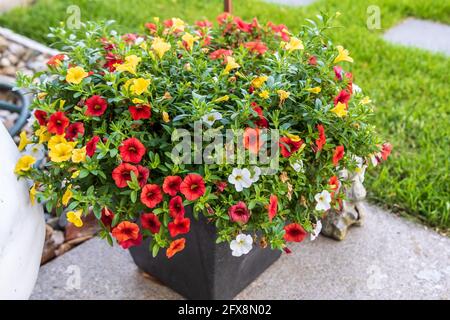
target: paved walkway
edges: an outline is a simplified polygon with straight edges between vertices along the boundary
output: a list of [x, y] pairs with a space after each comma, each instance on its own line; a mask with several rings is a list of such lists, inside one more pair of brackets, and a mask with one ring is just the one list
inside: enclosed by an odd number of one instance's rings
[[[369, 212], [363, 227], [353, 227], [345, 241], [339, 242], [322, 237], [313, 242], [307, 242], [292, 246], [293, 253], [289, 255], [285, 254], [253, 283], [237, 296], [237, 299], [450, 299], [450, 239], [439, 235], [430, 230], [372, 206], [368, 206]], [[117, 247], [111, 248], [100, 239], [92, 239], [42, 267], [31, 299], [177, 299], [181, 298], [176, 292], [142, 275], [134, 265], [128, 252]], [[77, 283], [79, 273], [81, 282]], [[79, 283], [79, 289], [75, 289]]]
[[408, 18], [396, 26], [387, 31], [383, 38], [389, 41], [398, 44], [420, 48], [449, 55], [450, 55], [450, 26], [436, 22], [412, 18]]

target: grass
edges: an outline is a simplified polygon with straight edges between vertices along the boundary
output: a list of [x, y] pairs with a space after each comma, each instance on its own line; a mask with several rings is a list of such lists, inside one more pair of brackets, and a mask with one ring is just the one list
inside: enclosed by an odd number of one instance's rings
[[[449, 84], [450, 59], [444, 55], [434, 54], [421, 50], [396, 46], [383, 41], [381, 36], [384, 31], [407, 17], [411, 16], [438, 21], [450, 24], [450, 2], [446, 0], [423, 1], [415, 0], [377, 0], [363, 1], [341, 0], [319, 1], [307, 7], [282, 7], [255, 0], [234, 1], [234, 13], [248, 20], [254, 16], [264, 22], [271, 20], [277, 23], [285, 23], [293, 32], [304, 22], [304, 18], [312, 17], [320, 11], [341, 12], [340, 22], [342, 26], [333, 33], [334, 40], [349, 49], [356, 62], [353, 67], [355, 82], [368, 92], [377, 105], [377, 116], [375, 120], [379, 130], [394, 146], [393, 156], [368, 179], [368, 188], [372, 199], [390, 208], [418, 218], [428, 224], [444, 230], [450, 230], [450, 195], [449, 178], [450, 124]], [[177, 16], [190, 22], [203, 18], [214, 19], [222, 10], [222, 0], [128, 0], [38, 0], [34, 6], [15, 10], [0, 16], [0, 24], [39, 41], [48, 42], [45, 36], [49, 27], [68, 17], [66, 10], [71, 4], [77, 4], [81, 10], [81, 19], [115, 19], [124, 31], [142, 30], [142, 24], [155, 16], [166, 18]], [[381, 30], [369, 30], [366, 26], [368, 5], [377, 5], [381, 11]]]

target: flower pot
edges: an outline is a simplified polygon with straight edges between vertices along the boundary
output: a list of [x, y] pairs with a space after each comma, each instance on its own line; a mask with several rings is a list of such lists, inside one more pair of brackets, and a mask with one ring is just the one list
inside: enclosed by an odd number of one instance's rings
[[18, 181], [14, 171], [15, 165], [19, 157], [19, 153], [16, 146], [5, 127], [0, 123], [0, 164], [0, 175], [1, 179], [0, 190], [0, 299], [28, 299], [35, 284], [39, 270], [45, 235], [45, 224], [42, 206], [38, 204], [31, 206], [29, 195], [29, 187], [26, 180]]
[[281, 254], [280, 250], [263, 249], [257, 244], [253, 244], [253, 249], [246, 255], [239, 257], [232, 256], [228, 243], [215, 244], [217, 235], [215, 226], [208, 222], [206, 218], [200, 215], [198, 220], [192, 217], [192, 206], [187, 206], [185, 215], [191, 219], [191, 228], [189, 234], [183, 235], [186, 239], [186, 246], [184, 250], [176, 254], [170, 259], [166, 257], [165, 250], [161, 250], [154, 259], [149, 250], [149, 241], [144, 241], [141, 246], [129, 248], [134, 261], [139, 268], [160, 280], [163, 283], [189, 299], [231, 299], [253, 281], [266, 269], [279, 258]]

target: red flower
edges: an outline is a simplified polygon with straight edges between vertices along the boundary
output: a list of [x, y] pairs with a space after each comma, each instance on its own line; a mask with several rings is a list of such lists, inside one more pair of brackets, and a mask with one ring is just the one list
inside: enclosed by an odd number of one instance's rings
[[133, 120], [148, 119], [151, 117], [151, 108], [149, 104], [137, 104], [139, 105], [129, 106], [129, 108], [128, 108], [130, 113]]
[[149, 30], [151, 34], [153, 34], [157, 32], [157, 28], [156, 24], [152, 23], [145, 23], [144, 27], [145, 25], [145, 29], [146, 28]]
[[123, 41], [129, 44], [132, 43], [134, 43], [137, 39], [137, 35], [133, 33], [127, 33], [122, 36]]
[[264, 117], [263, 113], [263, 109], [255, 103], [252, 103], [253, 108], [252, 109], [258, 114], [258, 118], [254, 123], [256, 126], [264, 128], [268, 128], [269, 126], [268, 120]]
[[147, 182], [149, 176], [150, 170], [144, 166], [138, 165], [136, 167], [138, 171], [138, 181], [139, 185], [141, 188], [144, 187]]
[[288, 29], [284, 24], [276, 25], [269, 21], [267, 25], [271, 28], [273, 32], [281, 37], [283, 41], [288, 42], [290, 38], [288, 33]]
[[66, 129], [66, 133], [65, 138], [70, 141], [71, 141], [75, 138], [78, 138], [80, 135], [83, 136], [85, 131], [84, 124], [81, 122], [77, 122], [70, 124]]
[[180, 185], [180, 192], [185, 196], [187, 200], [193, 201], [197, 199], [202, 196], [205, 192], [205, 184], [203, 179], [201, 175], [195, 174], [188, 174]]
[[140, 198], [142, 203], [147, 206], [147, 207], [152, 208], [156, 207], [163, 199], [163, 195], [161, 191], [159, 186], [155, 184], [146, 184], [142, 189], [141, 196]]
[[196, 21], [195, 24], [196, 25], [201, 28], [210, 28], [214, 25], [211, 22], [205, 19], [206, 20]]
[[348, 105], [348, 103], [350, 99], [351, 95], [349, 91], [345, 89], [344, 89], [339, 92], [339, 93], [334, 99], [334, 105], [337, 105], [339, 101], [340, 102], [346, 105]]
[[169, 247], [166, 251], [166, 254], [167, 258], [171, 258], [177, 253], [181, 251], [185, 248], [185, 238], [182, 238], [172, 241]]
[[190, 228], [190, 219], [188, 218], [180, 217], [176, 217], [173, 222], [169, 222], [168, 225], [168, 229], [171, 236], [171, 237], [175, 237], [180, 234], [184, 234], [189, 232]]
[[244, 202], [240, 201], [235, 205], [231, 206], [228, 211], [229, 216], [231, 220], [231, 221], [243, 224], [247, 223], [250, 217], [250, 212], [247, 208], [246, 204]]
[[101, 210], [101, 221], [105, 227], [109, 230], [110, 230], [112, 222], [114, 217], [114, 213], [106, 207]]
[[65, 129], [69, 126], [69, 120], [62, 111], [59, 111], [52, 114], [49, 119], [47, 125], [48, 132], [59, 135], [63, 135], [65, 133]]
[[181, 196], [174, 196], [169, 202], [169, 210], [170, 216], [174, 219], [178, 217], [184, 217], [185, 211], [185, 207], [184, 209], [183, 202]]
[[125, 140], [124, 140], [119, 148], [120, 155], [123, 161], [128, 162], [135, 163], [139, 163], [144, 155], [146, 151], [146, 149], [144, 146], [138, 139], [134, 138], [129, 138]]
[[288, 137], [281, 137], [280, 140], [279, 145], [281, 150], [280, 151], [281, 155], [286, 158], [291, 156], [292, 154], [298, 150], [299, 150], [303, 143], [303, 141], [302, 140], [296, 141], [294, 141]]
[[268, 49], [266, 45], [263, 42], [259, 41], [251, 41], [253, 42], [248, 42], [244, 44], [244, 47], [248, 49], [251, 52], [256, 53], [260, 55], [263, 55]]
[[252, 30], [252, 24], [244, 22], [241, 18], [235, 16], [234, 21], [236, 25], [239, 30], [246, 33], [250, 33]]
[[123, 221], [116, 226], [112, 231], [112, 235], [122, 247], [122, 248], [127, 249], [132, 246], [139, 245], [142, 241], [142, 236], [139, 232], [139, 228], [137, 224], [127, 221]]
[[53, 56], [47, 61], [47, 65], [55, 67], [60, 65], [63, 60], [64, 60], [65, 56], [64, 54], [58, 54]]
[[220, 59], [224, 59], [228, 56], [231, 56], [233, 52], [232, 51], [232, 50], [223, 49], [219, 49], [214, 51], [209, 54], [209, 58], [213, 60]]
[[299, 242], [303, 241], [307, 234], [305, 230], [304, 230], [302, 226], [296, 223], [292, 223], [290, 224], [285, 226], [284, 229], [285, 230], [284, 239], [287, 241], [295, 242]]
[[270, 198], [268, 210], [269, 220], [272, 221], [272, 219], [276, 216], [278, 208], [278, 199], [276, 195], [271, 195]]
[[227, 185], [228, 184], [224, 181], [220, 181], [216, 183], [216, 187], [218, 192], [222, 192], [226, 189]]
[[171, 28], [173, 25], [173, 21], [172, 19], [168, 19], [163, 22], [163, 23], [166, 28]]
[[339, 162], [343, 157], [345, 152], [344, 151], [344, 146], [340, 145], [341, 146], [337, 146], [335, 149], [332, 160], [335, 167], [336, 166], [337, 166]]
[[48, 116], [47, 112], [40, 110], [35, 110], [34, 113], [34, 115], [38, 122], [41, 126], [45, 126], [47, 123], [47, 118]]
[[331, 193], [331, 197], [334, 198], [335, 194], [335, 192], [339, 189], [340, 183], [340, 182], [337, 176], [333, 176], [329, 179], [328, 184], [329, 186], [332, 191]]
[[110, 72], [114, 72], [116, 69], [115, 65], [118, 64], [122, 64], [123, 62], [123, 60], [119, 58], [119, 56], [111, 52], [107, 52], [106, 56], [105, 54], [105, 59], [106, 61], [104, 65], [104, 68], [107, 68]]
[[250, 152], [254, 154], [258, 154], [260, 149], [264, 144], [265, 143], [264, 139], [261, 134], [259, 128], [247, 128], [244, 130], [243, 139], [243, 144], [244, 148], [249, 150]]
[[326, 142], [326, 138], [324, 128], [322, 124], [318, 124], [320, 125], [317, 125], [317, 129], [319, 132], [319, 136], [317, 140], [316, 138], [316, 143], [317, 149], [318, 151], [322, 150]]
[[161, 224], [157, 216], [153, 213], [145, 213], [141, 215], [141, 222], [142, 228], [149, 230], [151, 233], [155, 234], [159, 233], [161, 225]]
[[228, 21], [229, 17], [231, 17], [231, 14], [227, 12], [223, 12], [223, 13], [217, 16], [217, 18], [216, 18], [219, 24], [220, 25], [221, 25]]
[[313, 66], [317, 65], [317, 57], [315, 56], [311, 56], [308, 60], [308, 64]]
[[180, 190], [180, 186], [182, 182], [182, 178], [178, 176], [166, 176], [164, 180], [162, 188], [165, 193], [170, 195], [171, 196], [175, 196]]
[[351, 72], [347, 72], [346, 71], [345, 76], [348, 80], [347, 89], [351, 95], [353, 92], [353, 76]]
[[90, 141], [87, 142], [86, 147], [86, 154], [90, 157], [92, 157], [94, 154], [96, 150], [97, 144], [100, 140], [100, 137], [96, 136], [93, 136]]
[[128, 186], [127, 182], [132, 180], [131, 179], [131, 172], [133, 172], [138, 178], [139, 173], [137, 168], [133, 165], [126, 163], [121, 163], [120, 165], [115, 168], [112, 172], [112, 177], [115, 182], [116, 186], [120, 188], [123, 188]]
[[390, 143], [383, 143], [382, 147], [381, 154], [383, 160], [387, 160], [391, 152], [393, 147], [392, 146]]
[[105, 99], [98, 95], [94, 95], [86, 100], [84, 104], [88, 107], [87, 108], [85, 112], [85, 115], [90, 116], [99, 116], [103, 115], [107, 108], [107, 103]]
[[336, 78], [340, 81], [342, 81], [342, 77], [343, 71], [342, 67], [338, 66], [334, 66], [333, 68]]

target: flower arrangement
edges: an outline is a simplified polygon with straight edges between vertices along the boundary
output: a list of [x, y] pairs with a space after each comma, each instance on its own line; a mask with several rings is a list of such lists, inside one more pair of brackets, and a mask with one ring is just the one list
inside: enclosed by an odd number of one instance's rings
[[[177, 18], [147, 23], [142, 34], [118, 34], [109, 23], [83, 25], [80, 30], [52, 29], [50, 35], [63, 52], [48, 60], [48, 71], [29, 77], [19, 75], [19, 85], [28, 88], [38, 96], [33, 103], [33, 136], [22, 133], [19, 148], [23, 153], [16, 166], [16, 175], [34, 181], [30, 191], [30, 201], [45, 203], [47, 210], [66, 215], [69, 222], [81, 228], [84, 216], [92, 211], [102, 228], [100, 236], [125, 248], [141, 244], [143, 238], [150, 237], [153, 256], [163, 247], [169, 258], [188, 245], [183, 235], [190, 232], [190, 217], [185, 216], [185, 207], [192, 204], [194, 215], [202, 214], [217, 227], [218, 242], [229, 241], [233, 256], [247, 254], [256, 243], [289, 252], [288, 242], [302, 242], [309, 232], [313, 240], [320, 231], [320, 219], [331, 209], [339, 210], [345, 200], [345, 185], [352, 182], [340, 178], [339, 171], [345, 169], [363, 175], [367, 165], [385, 161], [391, 150], [390, 143], [381, 144], [369, 120], [373, 113], [371, 101], [354, 82], [350, 70], [353, 60], [346, 49], [332, 44], [325, 34], [336, 17], [323, 15], [294, 35], [283, 25], [261, 24], [255, 19], [249, 23], [226, 13], [217, 17], [218, 27], [206, 20], [190, 25]], [[172, 154], [180, 140], [173, 139], [183, 130], [193, 132], [198, 121], [203, 130], [215, 137], [233, 129], [232, 143], [243, 143], [244, 161], [218, 161], [205, 163], [174, 158]], [[268, 153], [273, 161], [268, 166], [271, 172], [249, 159], [266, 149], [266, 141], [276, 148]], [[216, 160], [223, 160], [223, 153], [217, 152], [211, 156]], [[205, 148], [209, 142], [202, 138], [198, 147]], [[273, 132], [279, 135], [273, 140]]]

